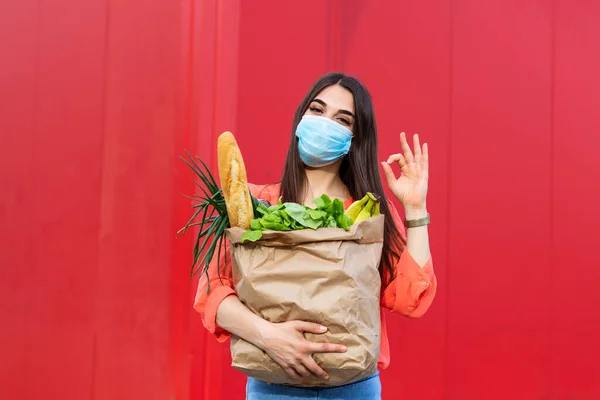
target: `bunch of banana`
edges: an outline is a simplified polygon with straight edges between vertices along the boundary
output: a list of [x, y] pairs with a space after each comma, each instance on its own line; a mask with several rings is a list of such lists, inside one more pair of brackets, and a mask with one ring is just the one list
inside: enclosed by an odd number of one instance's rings
[[353, 220], [355, 224], [360, 222], [368, 218], [380, 215], [380, 202], [378, 197], [372, 193], [368, 192], [361, 200], [356, 201], [350, 205], [350, 207], [346, 210], [346, 214]]

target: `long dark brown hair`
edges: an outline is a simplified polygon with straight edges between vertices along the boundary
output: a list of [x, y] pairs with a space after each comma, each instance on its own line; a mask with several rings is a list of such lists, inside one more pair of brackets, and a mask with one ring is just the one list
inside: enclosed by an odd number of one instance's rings
[[383, 277], [383, 268], [387, 269], [393, 277], [393, 262], [399, 258], [405, 244], [400, 235], [398, 229], [390, 215], [390, 208], [386, 199], [379, 170], [377, 129], [371, 96], [365, 87], [356, 79], [341, 73], [331, 73], [323, 76], [316, 81], [297, 109], [293, 121], [291, 138], [281, 184], [281, 191], [284, 201], [302, 203], [307, 181], [304, 165], [299, 155], [297, 141], [295, 134], [297, 126], [310, 104], [323, 89], [332, 85], [339, 85], [352, 93], [354, 99], [355, 113], [354, 135], [349, 153], [343, 160], [339, 172], [341, 179], [346, 186], [353, 199], [359, 200], [369, 192], [375, 193], [381, 197], [381, 213], [385, 215], [384, 241], [382, 259], [379, 269]]

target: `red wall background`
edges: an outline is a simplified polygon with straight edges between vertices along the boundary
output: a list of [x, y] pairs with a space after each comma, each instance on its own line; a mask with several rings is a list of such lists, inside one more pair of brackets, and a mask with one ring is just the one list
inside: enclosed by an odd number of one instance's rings
[[430, 143], [432, 168], [429, 207], [432, 214], [431, 239], [440, 288], [432, 309], [419, 321], [390, 316], [392, 364], [383, 374], [385, 399], [600, 399], [600, 336], [600, 257], [595, 250], [600, 213], [596, 202], [600, 193], [600, 76], [600, 3], [590, 0], [441, 0], [411, 1], [306, 0], [302, 2], [231, 0], [127, 0], [22, 0], [0, 4], [0, 185], [0, 268], [0, 394], [11, 399], [243, 399], [244, 377], [229, 366], [228, 348], [205, 333], [191, 305], [196, 283], [189, 280], [191, 238], [175, 239], [174, 234], [190, 214], [189, 204], [180, 193], [191, 193], [190, 173], [179, 157], [188, 148], [215, 167], [215, 136], [227, 129], [237, 134], [253, 183], [272, 182], [280, 176], [294, 109], [315, 78], [330, 70], [343, 70], [365, 81], [374, 98], [381, 140], [381, 158], [398, 149], [398, 132], [418, 132]]

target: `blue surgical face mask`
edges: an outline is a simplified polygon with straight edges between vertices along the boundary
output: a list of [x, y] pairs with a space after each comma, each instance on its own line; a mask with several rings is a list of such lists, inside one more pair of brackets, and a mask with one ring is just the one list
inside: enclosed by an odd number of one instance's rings
[[348, 129], [328, 118], [320, 116], [304, 115], [298, 125], [296, 131], [296, 136], [298, 139], [298, 146], [300, 157], [305, 164], [311, 167], [321, 167], [329, 165], [348, 154], [353, 136], [352, 132]]

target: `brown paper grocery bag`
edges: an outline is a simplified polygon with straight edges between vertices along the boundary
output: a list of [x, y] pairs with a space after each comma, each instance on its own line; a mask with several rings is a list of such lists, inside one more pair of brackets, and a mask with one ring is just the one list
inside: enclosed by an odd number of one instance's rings
[[285, 232], [265, 231], [261, 240], [255, 243], [239, 243], [244, 230], [237, 228], [226, 230], [231, 246], [233, 278], [239, 298], [254, 313], [271, 322], [298, 320], [320, 323], [328, 327], [328, 332], [321, 335], [305, 334], [309, 341], [345, 344], [348, 349], [346, 353], [332, 353], [314, 354], [314, 360], [330, 374], [330, 379], [308, 378], [300, 382], [291, 378], [264, 351], [233, 335], [231, 342], [232, 366], [250, 376], [269, 383], [288, 384], [298, 386], [326, 386], [347, 384], [376, 373], [380, 342], [380, 295], [381, 283], [378, 270], [383, 244], [384, 216], [377, 216], [353, 225], [349, 231], [333, 228], [309, 229]]

